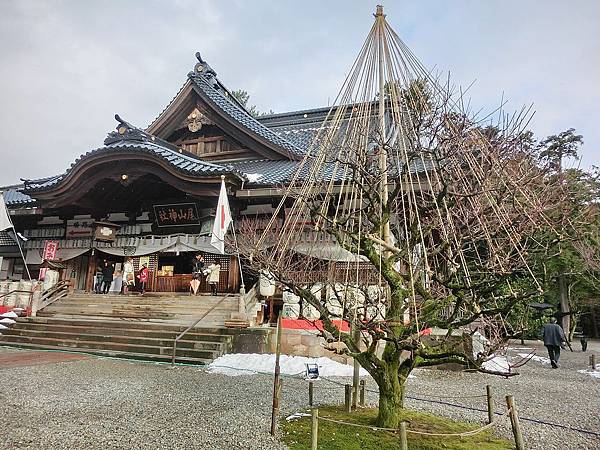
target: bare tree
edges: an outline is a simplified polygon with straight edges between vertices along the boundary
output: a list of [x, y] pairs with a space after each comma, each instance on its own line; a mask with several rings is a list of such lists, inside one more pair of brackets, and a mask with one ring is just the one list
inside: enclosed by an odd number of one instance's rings
[[[333, 109], [289, 184], [276, 215], [261, 229], [245, 223], [240, 234], [240, 246], [256, 269], [270, 272], [280, 284], [302, 298], [304, 303], [317, 310], [325, 326], [322, 334], [331, 350], [353, 356], [379, 385], [379, 426], [398, 427], [407, 377], [414, 368], [451, 363], [490, 373], [501, 373], [484, 364], [511, 334], [504, 319], [518, 301], [539, 295], [540, 289], [529, 268], [527, 255], [540, 247], [535, 237], [546, 210], [543, 176], [522, 136], [528, 115], [526, 110], [503, 120], [492, 131], [473, 119], [461, 107], [464, 98], [426, 72], [387, 23], [379, 8], [374, 24]], [[474, 349], [472, 335], [477, 329], [487, 334], [487, 346]], [[340, 320], [350, 324], [354, 332], [341, 332]]]

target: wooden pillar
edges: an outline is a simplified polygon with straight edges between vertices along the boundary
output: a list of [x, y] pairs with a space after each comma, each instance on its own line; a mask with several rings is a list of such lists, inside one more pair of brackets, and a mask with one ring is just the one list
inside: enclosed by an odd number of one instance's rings
[[239, 291], [240, 283], [239, 265], [237, 259], [236, 255], [231, 255], [229, 263], [228, 282], [228, 292], [234, 292], [234, 293]]
[[85, 292], [92, 292], [94, 287], [94, 276], [96, 271], [97, 265], [97, 259], [95, 254], [93, 255], [90, 254], [88, 266], [87, 276], [85, 286]]

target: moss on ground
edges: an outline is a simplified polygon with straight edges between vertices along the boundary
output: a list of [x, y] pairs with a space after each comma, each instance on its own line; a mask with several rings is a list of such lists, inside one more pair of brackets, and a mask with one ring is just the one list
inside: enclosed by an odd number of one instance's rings
[[[397, 450], [400, 446], [398, 433], [355, 427], [319, 420], [319, 437], [318, 446], [319, 450]], [[505, 450], [514, 448], [514, 444], [506, 440], [495, 437], [492, 431], [486, 430], [476, 435], [465, 437], [439, 437], [408, 434], [408, 446], [410, 450], [446, 450], [450, 449], [463, 450]], [[477, 429], [480, 425], [459, 422], [433, 415], [409, 410], [404, 410], [402, 419], [409, 422], [409, 429], [434, 433], [457, 433]], [[291, 450], [299, 450], [310, 449], [311, 437], [311, 417], [302, 417], [289, 421], [282, 419], [281, 424], [282, 439]], [[364, 425], [374, 425], [377, 414], [377, 408], [363, 408], [353, 413], [345, 413], [342, 407], [319, 407], [319, 416]]]

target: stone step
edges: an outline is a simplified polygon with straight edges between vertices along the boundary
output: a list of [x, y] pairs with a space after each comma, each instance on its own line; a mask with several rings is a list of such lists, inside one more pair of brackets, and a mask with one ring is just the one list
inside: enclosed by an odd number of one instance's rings
[[[110, 310], [96, 309], [60, 308], [62, 309], [48, 310], [40, 311], [37, 315], [41, 317], [55, 316], [59, 314], [77, 316], [94, 316], [124, 318], [151, 319], [166, 319], [164, 320], [176, 319], [185, 323], [191, 323], [205, 314], [207, 312], [194, 312], [178, 314], [163, 310], [147, 310], [125, 309], [114, 309]], [[230, 319], [232, 311], [213, 311], [205, 316], [205, 321], [220, 319], [222, 323], [224, 319]]]
[[52, 311], [64, 309], [66, 310], [71, 309], [80, 310], [89, 309], [93, 311], [99, 310], [101, 311], [122, 310], [157, 311], [155, 310], [167, 311], [174, 313], [204, 312], [211, 311], [238, 311], [238, 305], [219, 305], [215, 307], [208, 305], [148, 305], [126, 304], [78, 304], [62, 303], [64, 304], [50, 305], [41, 311]]
[[192, 296], [173, 298], [157, 298], [135, 297], [120, 296], [111, 298], [100, 295], [98, 296], [92, 296], [84, 298], [68, 297], [59, 300], [60, 303], [120, 303], [143, 304], [191, 304], [214, 304], [218, 303], [222, 300], [222, 303], [237, 303], [238, 301], [237, 297], [229, 297], [223, 300], [219, 297], [200, 297]]
[[[21, 317], [16, 319], [18, 324], [24, 323], [31, 323], [69, 326], [73, 325], [89, 327], [121, 328], [160, 331], [166, 331], [179, 333], [185, 330], [193, 321], [187, 322], [184, 324], [176, 324], [163, 321], [131, 321], [115, 318], [98, 317], [88, 316], [78, 316], [76, 317]], [[236, 334], [232, 330], [222, 327], [210, 327], [202, 323], [193, 329], [195, 333], [223, 335]]]
[[[67, 331], [45, 330], [34, 330], [26, 328], [13, 328], [4, 332], [2, 336], [28, 336], [34, 338], [46, 338], [57, 339], [67, 341], [109, 341], [115, 343], [119, 343], [157, 347], [172, 347], [175, 338], [160, 338], [133, 336], [114, 334], [113, 329], [106, 333], [98, 333], [98, 329], [94, 329], [93, 332], [83, 333], [73, 330]], [[189, 339], [193, 337], [186, 334], [184, 339], [178, 340], [177, 347], [182, 349], [205, 350], [222, 354], [224, 350], [227, 350], [227, 343], [220, 341], [205, 341]]]
[[[173, 331], [165, 331], [155, 330], [156, 326], [149, 329], [141, 329], [119, 328], [107, 326], [100, 326], [100, 327], [85, 325], [69, 325], [53, 324], [30, 322], [22, 322], [19, 326], [6, 331], [9, 333], [15, 330], [56, 333], [99, 334], [106, 336], [127, 336], [145, 338], [151, 338], [172, 340], [180, 334], [181, 330]], [[192, 329], [185, 335], [186, 339], [205, 342], [221, 342], [226, 343], [231, 340], [231, 336], [220, 334], [199, 333]]]
[[[26, 344], [57, 347], [64, 347], [85, 349], [114, 351], [123, 354], [129, 353], [171, 356], [172, 352], [172, 345], [164, 346], [153, 346], [137, 344], [120, 343], [111, 341], [92, 341], [72, 339], [62, 339], [32, 336], [6, 335], [3, 334], [0, 338], [0, 344], [4, 345], [8, 343], [21, 344]], [[180, 356], [200, 359], [213, 360], [222, 353], [218, 351], [203, 350], [177, 347], [177, 355]]]
[[[93, 349], [86, 349], [75, 347], [58, 346], [8, 342], [1, 342], [1, 345], [22, 348], [26, 348], [38, 350], [52, 350], [66, 352], [81, 353], [109, 357], [122, 358], [147, 361], [170, 363], [172, 359], [171, 356], [154, 354], [143, 353], [123, 352], [111, 350]], [[176, 363], [182, 364], [199, 365], [208, 365], [213, 359], [186, 357], [177, 355], [176, 359]]]

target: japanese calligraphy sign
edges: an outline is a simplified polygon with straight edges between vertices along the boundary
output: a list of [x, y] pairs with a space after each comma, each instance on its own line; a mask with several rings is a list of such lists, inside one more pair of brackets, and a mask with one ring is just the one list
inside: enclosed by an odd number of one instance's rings
[[[44, 246], [42, 257], [42, 261], [49, 260], [55, 260], [56, 258], [59, 242], [57, 241], [50, 241], [46, 240]], [[39, 280], [44, 280], [47, 268], [40, 268]]]
[[71, 239], [91, 237], [93, 233], [94, 229], [94, 219], [75, 219], [67, 221], [66, 233], [66, 237]]
[[161, 227], [195, 225], [199, 224], [199, 217], [196, 204], [194, 203], [183, 203], [179, 204], [154, 205], [154, 209], [157, 225]]

